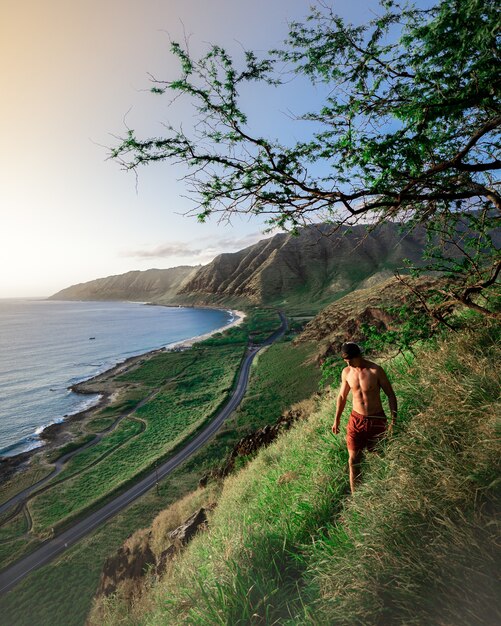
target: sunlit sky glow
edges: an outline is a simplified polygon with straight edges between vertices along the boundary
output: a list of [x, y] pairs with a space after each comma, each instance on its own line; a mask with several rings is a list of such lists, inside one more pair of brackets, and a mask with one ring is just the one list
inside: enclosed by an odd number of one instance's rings
[[[47, 296], [68, 285], [135, 269], [205, 263], [222, 251], [238, 250], [262, 238], [263, 221], [235, 219], [231, 225], [218, 224], [216, 219], [202, 225], [183, 215], [194, 205], [187, 199], [182, 167], [163, 163], [140, 170], [137, 189], [135, 175], [123, 171], [117, 163], [107, 160], [107, 148], [116, 142], [113, 136], [123, 135], [126, 124], [142, 136], [161, 133], [161, 121], [179, 122], [191, 114], [188, 108], [167, 108], [167, 100], [150, 95], [148, 72], [163, 80], [178, 77], [177, 62], [168, 51], [170, 39], [182, 41], [187, 34], [192, 52], [201, 54], [209, 43], [220, 43], [236, 55], [244, 48], [265, 51], [280, 44], [287, 34], [287, 22], [304, 18], [311, 3], [301, 0], [92, 0], [0, 0], [0, 61], [3, 88], [0, 103], [0, 131], [2, 142], [0, 157], [0, 258], [1, 268], [0, 297]], [[256, 94], [248, 94], [256, 129], [265, 134], [291, 122], [286, 111], [301, 112], [316, 96], [316, 91], [290, 88], [276, 94], [276, 102], [265, 101]], [[378, 6], [376, 1], [332, 0], [334, 10], [354, 21], [367, 19], [369, 8]]]

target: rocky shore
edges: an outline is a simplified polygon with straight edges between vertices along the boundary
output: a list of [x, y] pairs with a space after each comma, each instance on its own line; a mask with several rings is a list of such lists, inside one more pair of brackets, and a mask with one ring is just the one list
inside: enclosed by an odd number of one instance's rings
[[68, 388], [72, 392], [83, 395], [99, 395], [97, 402], [91, 406], [77, 413], [65, 416], [63, 421], [51, 424], [42, 431], [39, 436], [44, 446], [9, 457], [0, 457], [0, 484], [10, 478], [15, 472], [27, 467], [34, 457], [40, 455], [44, 456], [69, 443], [75, 439], [75, 426], [91, 419], [99, 411], [106, 407], [116, 398], [117, 390], [116, 377], [125, 373], [134, 367], [139, 366], [157, 354], [165, 351], [182, 350], [188, 349], [198, 342], [206, 339], [215, 334], [242, 323], [246, 315], [243, 311], [232, 310], [234, 319], [228, 324], [210, 332], [132, 357], [118, 363], [113, 367], [87, 380], [78, 383]]

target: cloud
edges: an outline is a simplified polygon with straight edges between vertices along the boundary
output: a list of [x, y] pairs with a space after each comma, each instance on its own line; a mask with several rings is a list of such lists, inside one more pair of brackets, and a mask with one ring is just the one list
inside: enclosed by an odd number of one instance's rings
[[177, 257], [184, 257], [197, 256], [204, 252], [203, 248], [195, 248], [183, 242], [171, 242], [153, 247], [136, 250], [125, 251], [120, 255], [125, 257], [144, 258], [162, 258], [174, 256]]
[[136, 258], [141, 259], [161, 259], [175, 257], [186, 257], [196, 262], [209, 262], [216, 256], [224, 252], [236, 252], [268, 237], [260, 232], [255, 232], [239, 237], [216, 237], [209, 235], [196, 239], [190, 243], [178, 241], [168, 242], [154, 246], [148, 246], [141, 249], [131, 250], [125, 251], [121, 253], [122, 257]]
[[233, 237], [221, 237], [217, 238], [209, 237], [205, 238], [211, 240], [211, 247], [220, 249], [222, 251], [227, 251], [230, 247], [233, 251], [240, 250], [254, 244], [261, 240], [269, 237], [261, 232], [257, 231], [244, 236], [235, 238]]

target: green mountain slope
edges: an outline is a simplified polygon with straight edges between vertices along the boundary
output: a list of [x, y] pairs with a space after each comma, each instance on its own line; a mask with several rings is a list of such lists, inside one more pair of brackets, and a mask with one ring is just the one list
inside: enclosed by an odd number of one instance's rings
[[335, 229], [333, 225], [325, 224], [312, 225], [301, 229], [298, 236], [282, 233], [235, 253], [222, 254], [193, 274], [180, 291], [180, 296], [188, 296], [212, 303], [223, 302], [229, 299], [239, 299], [255, 304], [269, 304], [296, 311], [307, 311], [318, 310], [327, 303], [362, 285], [364, 281], [374, 276], [376, 280], [389, 276], [395, 268], [402, 266], [404, 257], [417, 262], [421, 258], [424, 244], [424, 232], [419, 228], [411, 234], [404, 236], [397, 224], [387, 222], [368, 232], [365, 226]]
[[221, 254], [210, 263], [199, 268], [187, 267], [130, 272], [122, 275], [103, 278], [72, 286], [53, 295], [50, 299], [75, 300], [122, 300], [151, 301], [161, 304], [202, 304], [232, 306], [267, 305], [278, 306], [295, 313], [314, 312], [353, 289], [365, 286], [367, 281], [377, 282], [391, 275], [394, 269], [402, 267], [404, 257], [418, 262], [422, 255], [424, 243], [424, 231], [418, 228], [411, 234], [404, 236], [397, 224], [387, 222], [368, 232], [365, 226], [336, 229], [330, 224], [311, 225], [300, 230], [298, 236], [281, 233], [237, 252]]
[[[450, 624], [467, 626], [500, 623], [501, 613], [496, 585], [496, 571], [499, 567], [499, 476], [501, 456], [494, 423], [499, 412], [500, 372], [494, 365], [500, 360], [500, 328], [483, 324], [421, 347], [410, 363], [398, 357], [385, 365], [400, 400], [400, 422], [395, 436], [386, 442], [383, 454], [371, 456], [364, 466], [364, 481], [354, 496], [348, 496], [345, 441], [330, 434], [334, 397], [327, 395], [310, 416], [261, 452], [249, 465], [225, 481], [216, 507], [209, 515], [209, 530], [198, 535], [159, 579], [153, 575], [131, 605], [119, 594], [94, 609], [94, 624], [281, 624], [295, 626], [302, 624]], [[204, 490], [196, 492], [197, 505], [204, 501]], [[214, 499], [214, 491], [205, 496]]]
[[[411, 302], [416, 303], [416, 299], [408, 287], [403, 286], [397, 278], [393, 277], [369, 287], [354, 290], [323, 309], [312, 319], [308, 322], [297, 339], [296, 343], [307, 342], [317, 342], [317, 358], [321, 359], [326, 356], [338, 355], [341, 344], [346, 340], [350, 340], [364, 343], [363, 325], [367, 324], [376, 327], [380, 331], [395, 326], [395, 313], [391, 311]], [[441, 280], [430, 276], [423, 276], [419, 278], [406, 278], [406, 282], [423, 293], [440, 286]]]

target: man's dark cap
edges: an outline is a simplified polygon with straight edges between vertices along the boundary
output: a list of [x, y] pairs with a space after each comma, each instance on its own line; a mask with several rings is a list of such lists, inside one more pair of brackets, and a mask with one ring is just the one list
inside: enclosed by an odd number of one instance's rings
[[351, 342], [347, 342], [342, 344], [341, 349], [341, 354], [343, 358], [355, 358], [361, 356], [362, 352], [358, 344]]

